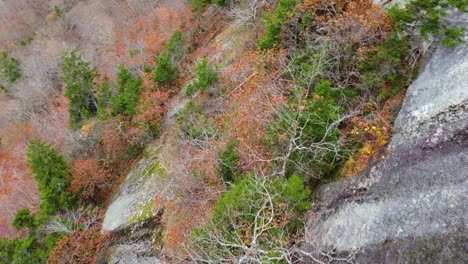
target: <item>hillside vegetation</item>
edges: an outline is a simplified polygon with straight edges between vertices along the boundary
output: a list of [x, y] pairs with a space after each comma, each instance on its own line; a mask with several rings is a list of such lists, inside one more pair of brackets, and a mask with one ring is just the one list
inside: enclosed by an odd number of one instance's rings
[[[311, 217], [314, 191], [321, 185], [359, 174], [369, 164], [385, 158], [394, 120], [403, 101], [407, 87], [418, 74], [418, 67], [428, 47], [439, 42], [451, 48], [463, 41], [463, 27], [449, 27], [444, 23], [448, 10], [466, 12], [468, 3], [463, 0], [412, 0], [405, 6], [389, 5], [384, 8], [370, 0], [283, 0], [273, 1], [245, 0], [237, 1], [209, 0], [143, 1], [8, 0], [1, 2], [0, 52], [0, 236], [0, 263], [101, 263], [107, 261], [115, 246], [132, 239], [133, 230], [149, 226], [152, 248], [147, 254], [168, 263], [314, 263], [353, 262], [356, 252], [339, 255], [321, 250], [305, 235], [304, 217]], [[126, 227], [111, 231], [102, 229], [104, 213], [115, 197], [122, 183], [142, 181], [156, 173], [163, 183], [149, 203], [141, 205], [141, 214], [130, 218]], [[131, 170], [156, 152], [159, 158], [140, 175]]]

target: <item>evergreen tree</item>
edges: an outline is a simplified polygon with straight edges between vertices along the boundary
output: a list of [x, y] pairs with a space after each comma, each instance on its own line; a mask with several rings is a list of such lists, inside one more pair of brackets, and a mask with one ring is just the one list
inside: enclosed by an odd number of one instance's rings
[[218, 74], [216, 70], [210, 65], [209, 65], [208, 61], [205, 57], [197, 66], [196, 77], [197, 80], [196, 85], [202, 93], [204, 89], [214, 84], [218, 81]]
[[0, 263], [13, 263], [13, 256], [15, 252], [15, 249], [19, 243], [19, 240], [16, 238], [10, 239], [2, 237], [0, 237]]
[[155, 81], [162, 85], [165, 84], [169, 84], [176, 80], [178, 76], [178, 72], [177, 63], [183, 59], [185, 52], [185, 50], [182, 44], [185, 40], [183, 35], [180, 30], [176, 30], [166, 44], [166, 50], [159, 54], [157, 60], [157, 64], [154, 71], [154, 81]]
[[215, 84], [218, 80], [218, 73], [216, 69], [212, 66], [211, 66], [205, 57], [202, 61], [197, 64], [196, 74], [195, 72], [196, 81], [187, 86], [187, 89], [185, 93], [186, 96], [192, 96], [198, 89], [202, 94], [205, 90], [205, 89]]
[[71, 179], [67, 163], [59, 153], [49, 145], [38, 140], [31, 140], [28, 145], [27, 156], [28, 163], [33, 174], [38, 184], [38, 188], [41, 201], [40, 208], [43, 214], [48, 215], [54, 214], [55, 212], [64, 208], [70, 208], [74, 203], [74, 197], [67, 190]]
[[97, 75], [95, 69], [90, 67], [89, 63], [85, 61], [78, 55], [76, 49], [63, 54], [63, 64], [62, 69], [64, 76], [64, 80], [66, 87], [65, 95], [69, 100], [69, 104], [70, 124], [72, 128], [77, 128], [87, 119], [97, 113], [97, 103], [92, 92], [92, 89], [94, 84], [93, 80]]
[[117, 95], [113, 96], [111, 100], [112, 115], [123, 113], [131, 117], [134, 115], [137, 103], [139, 99], [140, 92], [140, 87], [142, 82], [142, 78], [134, 78], [129, 70], [122, 64], [119, 67], [117, 75]]
[[196, 12], [200, 12], [200, 13], [205, 11], [207, 6], [209, 5], [211, 1], [209, 0], [190, 0], [189, 3], [192, 11]]
[[181, 45], [184, 43], [185, 39], [181, 31], [179, 30], [175, 30], [171, 37], [166, 44], [166, 49], [174, 59], [174, 60], [179, 61], [181, 60], [185, 52], [185, 48]]
[[170, 53], [168, 51], [164, 51], [159, 55], [157, 60], [157, 64], [154, 71], [154, 81], [162, 85], [163, 84], [169, 84], [176, 80], [178, 71], [177, 67], [173, 65]]

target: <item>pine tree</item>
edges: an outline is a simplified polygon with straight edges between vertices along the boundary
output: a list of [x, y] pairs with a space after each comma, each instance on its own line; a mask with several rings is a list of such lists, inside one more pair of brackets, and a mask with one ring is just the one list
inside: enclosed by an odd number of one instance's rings
[[170, 84], [177, 79], [178, 75], [178, 69], [177, 65], [183, 58], [185, 54], [185, 50], [183, 46], [185, 39], [181, 31], [177, 30], [173, 32], [171, 37], [166, 44], [166, 50], [159, 54], [157, 60], [157, 64], [154, 71], [154, 81], [159, 83], [161, 85]]
[[27, 159], [31, 170], [38, 184], [38, 188], [41, 202], [40, 204], [40, 208], [43, 214], [48, 215], [54, 214], [56, 211], [73, 206], [75, 198], [67, 190], [70, 183], [71, 179], [67, 164], [63, 157], [57, 151], [47, 144], [35, 139], [29, 142], [27, 153]]
[[170, 53], [166, 51], [164, 51], [159, 55], [157, 60], [157, 64], [154, 71], [154, 81], [155, 81], [160, 84], [169, 84], [176, 80], [178, 71], [177, 67], [173, 65]]
[[64, 80], [66, 87], [65, 95], [69, 100], [69, 104], [70, 124], [72, 128], [78, 128], [84, 121], [97, 113], [97, 103], [91, 89], [95, 86], [93, 81], [97, 74], [95, 69], [90, 67], [89, 63], [85, 61], [78, 55], [76, 49], [63, 54], [63, 64], [62, 69], [64, 76]]
[[117, 95], [111, 98], [111, 102], [112, 114], [114, 116], [118, 114], [123, 113], [131, 117], [135, 114], [135, 111], [141, 90], [140, 87], [142, 82], [142, 78], [134, 78], [129, 70], [122, 64], [119, 67], [117, 75]]

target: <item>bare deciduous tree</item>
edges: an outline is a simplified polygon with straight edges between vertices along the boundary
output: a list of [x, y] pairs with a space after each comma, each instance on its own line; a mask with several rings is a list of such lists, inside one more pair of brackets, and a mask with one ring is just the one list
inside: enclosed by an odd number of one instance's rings
[[45, 231], [50, 234], [61, 233], [71, 233], [77, 230], [87, 230], [97, 224], [102, 219], [102, 215], [98, 211], [94, 210], [90, 207], [85, 208], [80, 208], [72, 210], [67, 209], [65, 213], [60, 217], [55, 217], [49, 221], [49, 222], [46, 226]]
[[241, 1], [241, 3], [233, 6], [233, 8], [228, 11], [228, 16], [235, 18], [240, 25], [247, 26], [253, 26], [256, 40], [258, 37], [257, 22], [260, 16], [261, 12], [262, 2], [259, 0], [249, 0], [247, 1]]
[[[273, 229], [277, 229], [275, 218], [277, 217], [273, 202], [274, 197], [280, 194], [270, 193], [265, 184], [267, 179], [260, 176], [256, 182], [254, 191], [260, 195], [261, 199], [249, 201], [252, 203], [252, 208], [259, 208], [255, 211], [247, 211], [245, 216], [242, 212], [226, 212], [232, 220], [232, 227], [236, 233], [233, 237], [226, 237], [223, 231], [214, 226], [209, 226], [204, 229], [204, 236], [197, 237], [194, 242], [195, 251], [191, 251], [191, 256], [194, 261], [202, 263], [255, 263], [284, 260], [289, 258], [289, 251], [285, 245], [272, 240], [262, 247], [259, 246], [259, 240], [269, 233]], [[254, 218], [250, 223], [239, 223], [235, 220], [239, 218], [239, 214], [242, 215], [240, 218]], [[249, 229], [253, 231], [250, 235], [246, 236], [242, 233], [242, 229]], [[279, 241], [286, 239], [284, 231], [279, 231]], [[268, 257], [271, 252], [272, 258]], [[209, 247], [205, 246], [212, 245]]]

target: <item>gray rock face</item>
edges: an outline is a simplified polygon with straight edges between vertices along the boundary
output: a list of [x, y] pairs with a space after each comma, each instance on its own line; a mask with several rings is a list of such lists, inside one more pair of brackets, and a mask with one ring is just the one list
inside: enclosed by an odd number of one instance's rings
[[159, 158], [161, 153], [154, 146], [150, 146], [145, 151], [144, 157], [136, 163], [115, 195], [105, 214], [102, 226], [102, 232], [112, 231], [116, 236], [116, 242], [110, 251], [109, 257], [106, 262], [112, 264], [155, 264], [160, 263], [155, 250], [155, 241], [160, 235], [158, 211], [154, 209], [154, 201], [155, 193], [162, 190], [160, 181], [165, 175], [166, 171], [160, 167]]
[[[409, 88], [405, 101], [396, 121], [394, 135], [390, 144], [390, 152], [384, 159], [374, 164], [361, 174], [343, 182], [331, 184], [322, 188], [318, 196], [319, 200], [314, 206], [314, 218], [306, 224], [311, 238], [319, 248], [334, 248], [339, 252], [359, 250], [356, 260], [363, 263], [463, 263], [468, 259], [466, 226], [468, 215], [466, 210], [468, 189], [468, 35], [465, 35], [465, 43], [451, 49], [440, 46], [436, 48], [423, 68], [421, 74]], [[454, 21], [468, 29], [468, 14], [450, 16]]]
[[152, 245], [151, 241], [146, 241], [142, 242], [128, 244], [122, 244], [115, 247], [114, 248], [108, 261], [109, 264], [157, 264], [161, 263], [158, 259], [147, 253], [152, 251]]
[[102, 229], [105, 231], [114, 231], [145, 220], [149, 218], [153, 215], [153, 201], [155, 193], [159, 190], [158, 180], [164, 176], [165, 171], [159, 167], [159, 162], [158, 158], [159, 152], [150, 147], [146, 151], [146, 156], [137, 162], [126, 178], [119, 190], [114, 196], [112, 201], [106, 211], [103, 222]]

